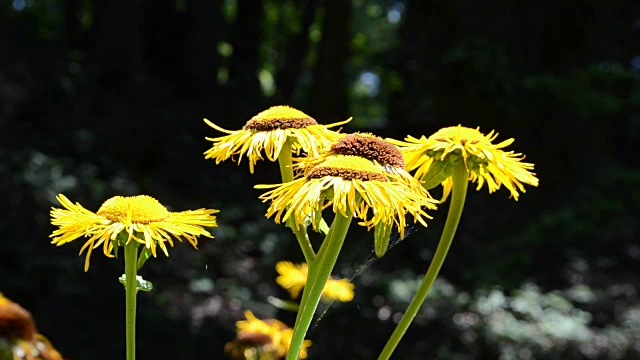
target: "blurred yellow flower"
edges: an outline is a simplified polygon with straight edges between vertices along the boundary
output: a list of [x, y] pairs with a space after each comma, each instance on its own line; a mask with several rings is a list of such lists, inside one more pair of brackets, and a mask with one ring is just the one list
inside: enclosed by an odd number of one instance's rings
[[37, 333], [35, 324], [30, 313], [18, 304], [13, 302], [0, 293], [0, 359], [13, 360], [29, 359], [32, 360], [62, 360], [62, 356], [43, 335]]
[[[305, 285], [308, 274], [308, 264], [304, 263], [298, 264], [294, 264], [288, 261], [281, 261], [276, 264], [276, 270], [280, 275], [276, 278], [276, 282], [290, 293], [291, 297], [295, 299], [299, 297], [301, 291]], [[347, 302], [353, 300], [354, 296], [354, 285], [347, 279], [337, 279], [329, 278], [322, 292], [322, 301], [329, 302], [336, 300], [343, 302]]]
[[319, 226], [323, 209], [332, 205], [335, 213], [339, 212], [345, 216], [349, 213], [362, 220], [359, 224], [371, 228], [381, 222], [389, 226], [396, 225], [401, 236], [404, 237], [405, 217], [407, 213], [413, 215], [415, 221], [427, 226], [424, 218], [430, 218], [421, 207], [434, 208], [433, 201], [414, 191], [404, 183], [389, 178], [387, 174], [368, 160], [357, 156], [335, 155], [326, 157], [325, 161], [308, 169], [303, 169], [304, 176], [288, 183], [272, 185], [257, 185], [256, 188], [274, 188], [259, 197], [264, 201], [272, 201], [265, 216], [270, 217], [275, 215], [275, 222], [285, 221], [292, 216], [298, 225], [310, 222], [316, 231]]
[[112, 251], [114, 247], [119, 245], [116, 238], [123, 230], [128, 236], [127, 243], [132, 240], [142, 243], [156, 256], [156, 246], [160, 247], [168, 257], [167, 242], [173, 247], [173, 237], [180, 241], [183, 236], [197, 249], [197, 236], [214, 237], [202, 227], [213, 227], [217, 226], [214, 214], [219, 210], [202, 209], [179, 212], [170, 212], [154, 198], [144, 195], [127, 197], [117, 196], [105, 201], [96, 213], [87, 210], [78, 203], [74, 204], [61, 193], [57, 198], [64, 209], [52, 208], [51, 213], [51, 224], [60, 227], [51, 234], [53, 244], [60, 246], [81, 237], [90, 237], [81, 249], [80, 254], [88, 248], [85, 264], [85, 272], [89, 267], [89, 261], [92, 250], [103, 244], [103, 253], [109, 257], [113, 257]]
[[[506, 187], [514, 199], [518, 200], [519, 192], [525, 193], [524, 184], [538, 186], [538, 180], [533, 172], [534, 164], [522, 162], [525, 157], [520, 153], [501, 150], [514, 142], [514, 139], [508, 139], [496, 144], [491, 143], [496, 139], [498, 134], [493, 131], [486, 135], [475, 129], [459, 126], [443, 128], [428, 138], [424, 136], [418, 139], [411, 136], [407, 137], [405, 142], [389, 139], [389, 141], [399, 146], [407, 163], [407, 167], [409, 171], [416, 169], [415, 177], [422, 180], [436, 161], [455, 161], [456, 156], [462, 158], [469, 172], [470, 180], [477, 183], [477, 191], [486, 183], [490, 193], [494, 192], [502, 186]], [[443, 183], [444, 189], [444, 201], [451, 189], [452, 183], [450, 175]]]
[[[272, 360], [284, 358], [288, 352], [293, 334], [293, 330], [278, 320], [274, 319], [261, 320], [255, 317], [253, 313], [247, 310], [245, 313], [246, 320], [241, 320], [236, 323], [236, 340], [226, 344], [224, 351], [234, 359], [253, 360]], [[299, 357], [301, 359], [307, 359], [307, 348], [313, 343], [309, 340], [305, 340], [302, 345]]]
[[316, 155], [329, 146], [338, 137], [338, 133], [328, 129], [348, 123], [352, 119], [328, 125], [320, 125], [311, 117], [299, 110], [286, 106], [274, 106], [256, 115], [245, 124], [241, 130], [233, 131], [226, 130], [205, 119], [206, 123], [213, 128], [228, 135], [206, 139], [213, 142], [213, 147], [204, 153], [206, 159], [215, 159], [217, 164], [238, 154], [238, 164], [246, 153], [249, 162], [250, 172], [253, 173], [254, 167], [258, 160], [263, 160], [262, 151], [270, 161], [276, 161], [286, 141], [291, 140], [293, 151], [298, 154], [302, 151], [311, 155]]

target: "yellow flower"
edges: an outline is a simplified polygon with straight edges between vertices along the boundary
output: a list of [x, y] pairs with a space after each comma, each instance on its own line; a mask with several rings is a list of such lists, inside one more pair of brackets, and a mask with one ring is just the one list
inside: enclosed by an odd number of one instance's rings
[[[281, 261], [276, 264], [276, 271], [280, 274], [275, 281], [290, 293], [292, 298], [298, 298], [306, 282], [308, 274], [308, 265], [304, 263], [296, 265], [288, 261]], [[325, 285], [322, 294], [323, 301], [328, 302], [335, 300], [343, 302], [347, 302], [352, 300], [354, 296], [354, 285], [347, 279], [336, 279], [330, 278]]]
[[323, 290], [322, 294], [322, 298], [327, 302], [331, 300], [337, 300], [341, 302], [347, 302], [353, 300], [354, 294], [354, 285], [348, 279], [345, 278], [341, 279], [329, 279]]
[[62, 356], [58, 352], [44, 336], [36, 332], [35, 324], [30, 313], [18, 304], [13, 302], [5, 297], [0, 292], [0, 358], [10, 360], [6, 356], [11, 356], [11, 359], [54, 360], [62, 360]]
[[406, 171], [406, 164], [403, 156], [397, 147], [377, 136], [367, 133], [354, 133], [350, 134], [340, 134], [342, 137], [330, 146], [329, 150], [316, 157], [304, 158], [295, 161], [308, 170], [324, 161], [328, 157], [336, 155], [341, 155], [358, 156], [371, 161], [383, 171], [391, 177], [398, 179], [408, 185], [413, 191], [421, 194], [427, 198], [432, 198], [419, 181]]
[[[477, 183], [477, 191], [486, 183], [491, 194], [502, 186], [508, 189], [514, 199], [518, 200], [519, 192], [525, 193], [524, 184], [538, 186], [538, 180], [533, 172], [534, 164], [522, 162], [525, 157], [520, 153], [501, 150], [513, 143], [514, 139], [509, 139], [496, 144], [491, 143], [496, 139], [498, 134], [493, 131], [486, 135], [480, 132], [479, 128], [473, 129], [460, 126], [444, 128], [427, 138], [423, 136], [419, 139], [408, 136], [405, 142], [389, 140], [400, 147], [407, 163], [407, 167], [409, 171], [416, 169], [415, 178], [423, 179], [435, 161], [444, 161], [448, 158], [453, 160], [456, 156], [462, 158], [469, 172], [469, 180]], [[443, 182], [444, 190], [443, 201], [449, 195], [453, 180], [449, 177]]]
[[[293, 334], [293, 330], [280, 321], [273, 319], [261, 320], [255, 317], [253, 313], [247, 310], [245, 313], [246, 320], [241, 320], [236, 323], [236, 340], [225, 345], [225, 351], [235, 359], [280, 359], [285, 357], [289, 349]], [[299, 357], [301, 359], [307, 359], [307, 348], [313, 343], [309, 340], [305, 340], [302, 345]]]
[[420, 207], [434, 207], [433, 201], [414, 191], [402, 182], [393, 180], [369, 160], [356, 156], [336, 155], [328, 157], [321, 163], [308, 170], [303, 169], [305, 176], [287, 183], [274, 185], [257, 185], [256, 188], [274, 188], [259, 197], [264, 201], [272, 200], [265, 216], [270, 217], [275, 215], [275, 222], [285, 221], [292, 216], [298, 225], [310, 222], [317, 231], [320, 222], [322, 209], [332, 205], [334, 213], [339, 212], [345, 216], [349, 213], [362, 220], [359, 224], [370, 228], [381, 222], [389, 226], [395, 224], [404, 238], [405, 218], [406, 213], [413, 215], [415, 221], [427, 226], [424, 217], [430, 218]]
[[57, 198], [64, 209], [52, 208], [51, 212], [52, 224], [59, 227], [50, 235], [53, 239], [52, 244], [59, 246], [84, 236], [89, 238], [81, 249], [80, 254], [88, 248], [85, 264], [85, 271], [88, 270], [90, 257], [92, 250], [103, 244], [103, 253], [109, 257], [113, 257], [112, 251], [114, 247], [119, 245], [116, 236], [122, 232], [128, 234], [127, 242], [134, 240], [144, 244], [156, 257], [156, 246], [160, 247], [168, 257], [167, 242], [173, 247], [172, 236], [181, 241], [182, 236], [186, 239], [197, 249], [197, 236], [214, 237], [202, 227], [217, 227], [215, 216], [211, 215], [219, 210], [200, 209], [191, 211], [175, 212], [170, 212], [154, 198], [144, 195], [128, 197], [117, 196], [105, 201], [96, 213], [87, 210], [78, 203], [74, 204], [61, 193]]
[[246, 153], [249, 162], [250, 172], [253, 173], [254, 167], [258, 160], [263, 160], [262, 151], [270, 161], [276, 161], [286, 141], [290, 139], [292, 143], [292, 150], [298, 154], [303, 151], [308, 154], [316, 155], [330, 145], [337, 138], [338, 133], [327, 128], [343, 125], [352, 119], [328, 125], [320, 125], [312, 118], [303, 112], [287, 106], [274, 106], [258, 114], [248, 121], [241, 130], [235, 131], [226, 130], [205, 119], [204, 120], [208, 125], [221, 132], [229, 134], [221, 137], [205, 139], [213, 142], [213, 147], [204, 153], [206, 159], [215, 159], [217, 164], [238, 154], [238, 164]]

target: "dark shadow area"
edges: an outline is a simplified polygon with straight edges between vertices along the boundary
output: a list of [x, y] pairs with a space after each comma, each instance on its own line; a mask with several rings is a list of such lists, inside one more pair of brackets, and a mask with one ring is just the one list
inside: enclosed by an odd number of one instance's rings
[[[640, 136], [640, 1], [534, 1], [481, 3], [476, 1], [388, 0], [172, 0], [13, 0], [0, 3], [0, 195], [3, 210], [0, 219], [0, 291], [32, 312], [39, 328], [68, 360], [124, 358], [124, 291], [118, 281], [124, 263], [94, 252], [89, 272], [83, 273], [82, 241], [57, 248], [50, 244], [50, 210], [59, 192], [95, 212], [104, 200], [116, 195], [149, 194], [176, 211], [206, 207], [220, 209], [213, 239], [201, 239], [198, 251], [178, 242], [167, 259], [162, 255], [144, 267], [142, 275], [155, 284], [155, 291], [138, 295], [138, 358], [222, 358], [224, 345], [235, 337], [235, 323], [247, 308], [263, 317], [278, 317], [292, 326], [295, 317], [268, 304], [267, 296], [288, 297], [276, 284], [275, 263], [282, 260], [303, 261], [293, 234], [264, 216], [267, 205], [260, 202], [254, 185], [280, 182], [277, 165], [261, 161], [252, 176], [246, 163], [205, 161], [203, 154], [212, 144], [203, 138], [221, 135], [202, 122], [204, 116], [225, 129], [239, 129], [254, 115], [272, 105], [290, 104], [325, 124], [355, 117], [342, 131], [372, 132], [383, 137], [428, 136], [444, 126], [462, 125], [500, 133], [498, 141], [516, 138], [511, 148], [535, 164], [540, 187], [529, 187], [516, 203], [504, 189], [490, 195], [471, 186], [461, 225], [433, 293], [398, 348], [397, 359], [640, 359], [640, 227], [640, 169], [636, 154]], [[353, 225], [335, 272], [347, 277], [368, 265], [354, 281], [357, 291], [354, 302], [332, 305], [310, 334], [310, 359], [375, 359], [411, 298], [434, 252], [446, 213], [437, 211], [428, 228], [416, 230], [381, 259], [372, 262], [373, 234]]]

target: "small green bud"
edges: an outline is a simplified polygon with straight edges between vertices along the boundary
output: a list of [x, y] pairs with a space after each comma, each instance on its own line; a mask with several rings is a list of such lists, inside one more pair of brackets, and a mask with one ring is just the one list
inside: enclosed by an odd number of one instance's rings
[[385, 255], [387, 251], [389, 246], [389, 242], [392, 228], [392, 224], [387, 224], [383, 222], [380, 222], [375, 225], [374, 230], [374, 248], [376, 255], [380, 258]]

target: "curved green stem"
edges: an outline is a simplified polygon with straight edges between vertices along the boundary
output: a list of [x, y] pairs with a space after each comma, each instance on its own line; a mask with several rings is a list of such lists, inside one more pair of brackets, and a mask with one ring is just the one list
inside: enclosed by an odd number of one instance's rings
[[[289, 217], [286, 221], [286, 226], [292, 230], [298, 241], [304, 256], [307, 263], [311, 263], [315, 259], [316, 255], [314, 251], [305, 228], [296, 224], [293, 217]], [[291, 140], [287, 139], [280, 152], [278, 160], [281, 175], [283, 183], [289, 182], [293, 181], [294, 178], [292, 166], [292, 149]]]
[[421, 283], [417, 292], [399, 323], [386, 344], [377, 360], [388, 360], [415, 317], [423, 303], [443, 264], [453, 239], [460, 220], [464, 205], [467, 191], [468, 179], [468, 173], [463, 162], [459, 161], [455, 166], [453, 177], [452, 197], [444, 229], [432, 261], [422, 282]]
[[135, 338], [136, 316], [136, 306], [137, 284], [136, 276], [137, 274], [137, 251], [139, 243], [133, 240], [124, 246], [125, 258], [125, 273], [126, 277], [125, 286], [126, 308], [126, 360], [135, 360]]
[[350, 212], [346, 217], [338, 212], [335, 217], [326, 237], [315, 260], [309, 264], [308, 274], [295, 325], [294, 332], [289, 351], [286, 360], [297, 360], [305, 337], [310, 325], [319, 302], [325, 285], [334, 267], [343, 244], [353, 215]]
[[287, 140], [284, 144], [278, 156], [278, 160], [282, 179], [283, 183], [289, 182], [294, 180], [292, 165], [292, 149], [291, 140]]

